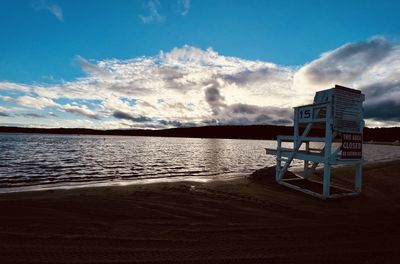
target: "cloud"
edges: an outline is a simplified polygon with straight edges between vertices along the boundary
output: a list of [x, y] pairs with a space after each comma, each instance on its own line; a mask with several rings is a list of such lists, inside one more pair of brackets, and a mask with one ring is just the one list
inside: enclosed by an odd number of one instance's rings
[[365, 108], [365, 117], [380, 121], [385, 120], [387, 120], [400, 121], [400, 105], [399, 101], [391, 100], [387, 100], [385, 101], [377, 104], [367, 105]]
[[373, 124], [377, 121], [399, 121], [399, 108], [398, 103], [400, 99], [400, 56], [400, 47], [399, 43], [393, 42], [381, 37], [375, 37], [365, 41], [346, 44], [334, 50], [322, 54], [320, 58], [302, 67], [295, 75], [294, 80], [294, 84], [300, 92], [311, 94], [316, 90], [331, 87], [336, 83], [359, 89], [367, 96], [364, 105], [367, 124]]
[[300, 69], [295, 76], [295, 82], [301, 86], [308, 86], [313, 89], [332, 86], [336, 83], [351, 85], [359, 81], [365, 80], [365, 75], [377, 65], [382, 67], [382, 63], [396, 48], [394, 44], [381, 37], [376, 37], [366, 41], [346, 44], [334, 50], [322, 54], [320, 58], [311, 62]]
[[35, 10], [45, 10], [52, 14], [53, 15], [60, 21], [62, 22], [64, 20], [62, 8], [59, 5], [51, 3], [50, 2], [45, 0], [41, 0], [33, 3], [33, 6]]
[[109, 77], [110, 75], [106, 70], [96, 65], [90, 63], [90, 62], [79, 55], [78, 56], [77, 54], [76, 59], [79, 63], [81, 67], [87, 74], [91, 75], [95, 75], [103, 77]]
[[26, 93], [30, 91], [32, 89], [28, 86], [23, 84], [14, 83], [5, 81], [6, 82], [0, 82], [0, 90], [10, 90], [24, 92]]
[[85, 105], [81, 107], [81, 106], [72, 105], [70, 104], [66, 104], [61, 108], [67, 112], [74, 113], [84, 116], [88, 117], [89, 118], [98, 120], [100, 117], [98, 114], [91, 110], [86, 107]]
[[209, 104], [211, 109], [213, 113], [213, 115], [218, 115], [221, 110], [221, 108], [225, 106], [226, 105], [222, 102], [224, 101], [224, 97], [220, 94], [218, 82], [211, 82], [205, 89], [205, 99], [208, 104]]
[[131, 121], [141, 123], [145, 122], [149, 122], [153, 120], [152, 119], [144, 116], [140, 116], [136, 117], [132, 116], [131, 114], [120, 111], [115, 111], [112, 116], [118, 119], [130, 120]]
[[25, 113], [21, 115], [25, 117], [32, 118], [32, 117], [35, 118], [45, 118], [45, 116], [39, 114], [33, 113]]
[[217, 119], [219, 124], [249, 125], [254, 124], [272, 124], [287, 125], [291, 123], [292, 115], [292, 110], [287, 108], [263, 106], [252, 105], [241, 103], [230, 105], [224, 108], [222, 112], [218, 114]]
[[[290, 107], [274, 100], [274, 97], [281, 97], [285, 90], [289, 91], [292, 80], [288, 77], [293, 70], [287, 67], [282, 67], [269, 63], [242, 60], [238, 58], [221, 56], [212, 49], [203, 50], [188, 46], [176, 48], [169, 52], [160, 52], [159, 56], [149, 57], [143, 57], [130, 60], [118, 60], [114, 59], [99, 61], [95, 64], [89, 63], [84, 59], [80, 60], [88, 76], [77, 80], [49, 87], [34, 87], [34, 92], [39, 95], [54, 98], [84, 99], [88, 100], [95, 99], [101, 100], [102, 115], [116, 117], [112, 114], [116, 111], [124, 112], [136, 117], [145, 116], [155, 117], [155, 120], [168, 120], [172, 122], [176, 120], [183, 124], [199, 123], [208, 119], [210, 114], [217, 115], [225, 107], [231, 104], [244, 102], [242, 98], [246, 98], [246, 103], [257, 105], [278, 105], [284, 107]], [[123, 98], [134, 99], [135, 103], [130, 104]], [[269, 75], [262, 76], [263, 71], [270, 71]], [[280, 91], [273, 92], [275, 86], [280, 87]], [[250, 72], [261, 72], [256, 74], [246, 74]], [[103, 73], [108, 73], [105, 79]], [[131, 120], [129, 116], [126, 120]]]
[[378, 104], [382, 104], [386, 101], [400, 101], [400, 79], [394, 80], [390, 80], [387, 78], [384, 80], [364, 85], [360, 87], [365, 94], [368, 100], [367, 99], [366, 105]]
[[149, 14], [147, 16], [139, 15], [140, 20], [145, 24], [153, 23], [159, 23], [163, 22], [165, 18], [164, 17], [160, 15], [159, 10], [160, 6], [160, 2], [157, 0], [148, 0], [147, 2], [147, 6]]
[[385, 81], [377, 82], [364, 86], [361, 88], [369, 100], [366, 101], [364, 105], [365, 113], [365, 118], [372, 119], [375, 121], [400, 121], [400, 80], [393, 81]]
[[50, 99], [43, 97], [36, 97], [25, 95], [15, 98], [8, 96], [0, 96], [0, 99], [5, 100], [3, 101], [11, 102], [15, 103], [24, 107], [38, 109], [43, 109], [47, 107], [58, 106], [57, 102], [56, 104], [52, 99]]
[[11, 109], [9, 108], [4, 107], [0, 105], [0, 117], [9, 117], [11, 116], [9, 112], [10, 112]]
[[7, 112], [9, 109], [0, 105], [0, 112]]
[[178, 0], [178, 2], [180, 5], [180, 13], [182, 16], [186, 16], [189, 12], [191, 3], [191, 0]]
[[[293, 112], [292, 107], [312, 102], [315, 91], [333, 87], [334, 83], [359, 89], [366, 95], [365, 114], [369, 125], [400, 124], [398, 118], [398, 102], [400, 102], [400, 44], [381, 38], [373, 38], [365, 41], [347, 44], [325, 53], [315, 60], [302, 66], [283, 66], [268, 62], [247, 60], [236, 57], [224, 56], [210, 48], [204, 50], [187, 45], [167, 51], [161, 51], [156, 55], [123, 60], [116, 59], [90, 60], [76, 56], [86, 76], [65, 82], [42, 85], [27, 85], [0, 81], [1, 100], [36, 109], [43, 109], [50, 107], [80, 115], [88, 121], [79, 123], [88, 127], [109, 128], [120, 128], [124, 127], [147, 128], [178, 127], [192, 125], [221, 124], [290, 124]], [[51, 122], [63, 124], [61, 114]], [[9, 96], [18, 90], [18, 97]], [[64, 105], [57, 104], [61, 98]], [[70, 122], [64, 125], [79, 125]]]
[[[184, 125], [183, 126], [182, 122], [175, 120], [161, 120], [158, 122], [165, 126], [170, 127], [183, 127]], [[196, 126], [196, 124], [193, 124], [193, 126]]]

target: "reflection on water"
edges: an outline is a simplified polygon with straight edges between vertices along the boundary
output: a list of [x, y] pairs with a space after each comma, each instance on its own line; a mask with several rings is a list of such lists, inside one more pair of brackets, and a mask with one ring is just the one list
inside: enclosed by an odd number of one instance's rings
[[[207, 139], [184, 138], [138, 137], [108, 136], [51, 135], [31, 134], [0, 134], [0, 188], [38, 185], [83, 184], [103, 182], [127, 182], [140, 179], [151, 179], [177, 177], [228, 177], [233, 174], [245, 174], [265, 166], [274, 164], [274, 157], [265, 155], [264, 147], [275, 147], [275, 141], [255, 140]], [[368, 160], [392, 159], [400, 157], [400, 148], [391, 146], [364, 145], [364, 154]]]
[[77, 183], [97, 182], [101, 181], [132, 180], [136, 179], [184, 176], [212, 176], [233, 173], [247, 173], [272, 162], [272, 158], [264, 154], [264, 147], [273, 143], [266, 141], [211, 139], [136, 137], [108, 136], [47, 135], [31, 134], [0, 134], [0, 187], [21, 186], [42, 184]]

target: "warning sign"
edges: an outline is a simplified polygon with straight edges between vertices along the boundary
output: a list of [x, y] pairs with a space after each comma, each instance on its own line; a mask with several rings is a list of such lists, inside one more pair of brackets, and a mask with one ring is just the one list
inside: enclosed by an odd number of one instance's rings
[[362, 157], [362, 134], [356, 133], [342, 133], [342, 144], [341, 148], [342, 152], [341, 157], [343, 159], [361, 159]]

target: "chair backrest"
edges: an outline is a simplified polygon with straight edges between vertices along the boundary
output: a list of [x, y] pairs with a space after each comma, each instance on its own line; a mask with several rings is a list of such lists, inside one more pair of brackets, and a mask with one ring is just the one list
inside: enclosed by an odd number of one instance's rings
[[361, 93], [361, 91], [337, 85], [333, 88], [316, 92], [314, 99], [314, 104], [319, 103], [332, 102], [332, 111], [333, 129], [341, 133], [362, 133], [364, 125], [363, 116], [363, 102], [365, 99], [365, 95]]

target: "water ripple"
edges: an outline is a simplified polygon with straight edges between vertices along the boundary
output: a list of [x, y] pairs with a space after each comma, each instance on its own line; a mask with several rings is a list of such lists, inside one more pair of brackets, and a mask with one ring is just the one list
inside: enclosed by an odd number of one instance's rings
[[[25, 134], [5, 134], [0, 134], [0, 189], [25, 186], [99, 183], [119, 181], [134, 181], [140, 179], [152, 179], [190, 176], [211, 177], [227, 175], [227, 177], [233, 173], [249, 173], [259, 168], [276, 163], [274, 157], [265, 155], [264, 147], [275, 147], [275, 141], [255, 140], [208, 139], [141, 137], [103, 136], [53, 135]], [[364, 150], [366, 158], [370, 160], [376, 160], [400, 158], [400, 147], [371, 145], [365, 145]], [[301, 166], [298, 161], [294, 166]]]

